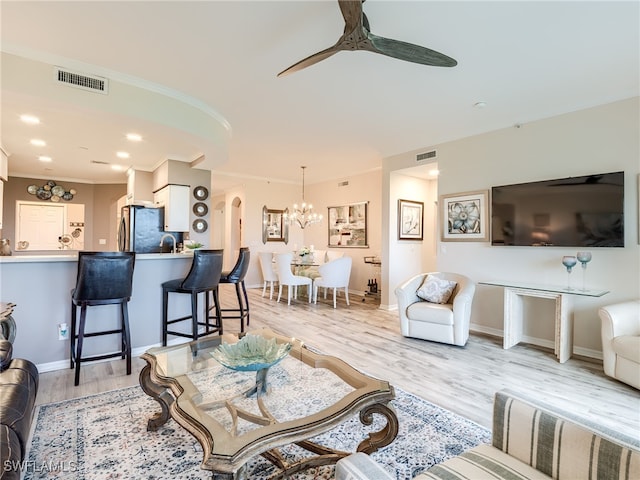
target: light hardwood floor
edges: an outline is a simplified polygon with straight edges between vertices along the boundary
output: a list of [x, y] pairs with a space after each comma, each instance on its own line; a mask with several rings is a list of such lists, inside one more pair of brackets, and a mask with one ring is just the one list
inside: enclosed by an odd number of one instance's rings
[[[253, 289], [248, 291], [251, 308], [251, 328], [267, 327], [277, 332], [297, 338], [327, 354], [335, 355], [368, 374], [387, 380], [396, 387], [412, 393], [490, 428], [494, 392], [504, 388], [521, 391], [635, 437], [640, 437], [640, 392], [603, 374], [601, 361], [574, 357], [562, 365], [557, 362], [552, 351], [529, 345], [520, 344], [508, 350], [502, 350], [502, 339], [472, 334], [465, 348], [401, 337], [397, 313], [380, 310], [369, 296], [363, 303], [362, 297], [352, 296], [350, 307], [346, 306], [343, 296], [338, 299], [338, 309], [332, 309], [330, 296], [324, 301], [320, 293], [317, 305], [309, 305], [304, 297], [287, 306], [286, 301], [281, 303], [261, 297], [261, 290]], [[72, 370], [42, 373], [37, 403], [41, 404], [73, 398], [138, 384], [138, 374], [145, 362], [135, 357], [132, 376], [125, 376], [123, 360], [82, 365], [80, 386], [74, 388]], [[234, 304], [233, 289], [222, 286], [220, 291], [223, 305], [230, 307]], [[236, 321], [227, 321], [224, 332], [236, 332], [240, 329]]]

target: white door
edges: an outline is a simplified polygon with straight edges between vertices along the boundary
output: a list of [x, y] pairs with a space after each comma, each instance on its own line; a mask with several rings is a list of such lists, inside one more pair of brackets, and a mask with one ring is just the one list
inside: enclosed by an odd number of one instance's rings
[[18, 203], [18, 220], [16, 223], [16, 245], [21, 241], [25, 241], [29, 242], [28, 250], [56, 250], [60, 248], [59, 237], [65, 233], [65, 206], [61, 205], [46, 205], [38, 204]]

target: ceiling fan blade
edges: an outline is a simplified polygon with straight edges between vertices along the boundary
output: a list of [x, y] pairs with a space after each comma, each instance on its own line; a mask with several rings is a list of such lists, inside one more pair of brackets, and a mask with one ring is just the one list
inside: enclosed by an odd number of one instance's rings
[[368, 32], [368, 37], [373, 48], [366, 48], [368, 50], [402, 60], [432, 66], [449, 67], [453, 67], [457, 65], [457, 61], [454, 59], [436, 51], [420, 46], [400, 41], [377, 36]]
[[352, 31], [360, 26], [363, 19], [363, 10], [362, 5], [363, 1], [357, 0], [358, 1], [350, 0], [340, 0], [338, 1], [345, 23], [344, 33]]
[[277, 77], [281, 77], [300, 70], [315, 64], [337, 53], [340, 49], [335, 45], [326, 49], [316, 53], [296, 63], [279, 73], [278, 73]]

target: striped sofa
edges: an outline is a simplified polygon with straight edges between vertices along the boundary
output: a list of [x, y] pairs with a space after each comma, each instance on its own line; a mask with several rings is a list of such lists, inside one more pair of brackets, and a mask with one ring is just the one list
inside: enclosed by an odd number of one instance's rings
[[[413, 480], [512, 479], [542, 479], [575, 480], [582, 479], [605, 480], [631, 480], [640, 479], [640, 443], [638, 439], [624, 436], [597, 426], [548, 405], [544, 405], [507, 390], [495, 394], [493, 421], [492, 445], [481, 445], [435, 466], [418, 476]], [[344, 458], [336, 464], [336, 480], [388, 480], [396, 479], [362, 452]]]

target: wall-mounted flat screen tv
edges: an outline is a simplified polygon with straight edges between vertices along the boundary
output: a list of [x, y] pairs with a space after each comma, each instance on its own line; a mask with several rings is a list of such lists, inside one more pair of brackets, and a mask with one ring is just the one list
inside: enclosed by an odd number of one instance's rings
[[611, 247], [624, 247], [624, 171], [492, 187], [491, 201], [492, 205], [491, 217], [492, 245], [509, 246]]

